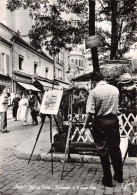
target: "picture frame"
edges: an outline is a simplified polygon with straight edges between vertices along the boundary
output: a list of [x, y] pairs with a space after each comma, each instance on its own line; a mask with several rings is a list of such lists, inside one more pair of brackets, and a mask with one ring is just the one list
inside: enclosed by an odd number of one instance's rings
[[59, 108], [63, 93], [63, 90], [48, 90], [50, 91], [45, 91], [42, 101], [41, 107], [40, 109], [40, 113], [42, 114], [57, 115]]

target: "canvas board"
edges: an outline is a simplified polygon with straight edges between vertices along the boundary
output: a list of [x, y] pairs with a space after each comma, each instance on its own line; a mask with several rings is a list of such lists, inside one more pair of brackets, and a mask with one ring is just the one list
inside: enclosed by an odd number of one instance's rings
[[40, 113], [43, 114], [57, 115], [59, 108], [63, 92], [62, 90], [48, 90], [50, 91], [45, 91], [42, 102], [40, 110]]

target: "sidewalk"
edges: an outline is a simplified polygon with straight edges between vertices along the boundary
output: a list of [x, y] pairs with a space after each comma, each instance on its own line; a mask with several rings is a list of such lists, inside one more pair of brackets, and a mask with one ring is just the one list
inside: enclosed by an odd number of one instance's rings
[[[40, 135], [33, 153], [31, 160], [38, 160], [51, 161], [51, 155], [50, 151], [51, 147], [50, 138], [50, 133], [49, 131], [43, 132], [41, 131]], [[37, 135], [36, 137], [33, 137], [26, 141], [22, 143], [16, 148], [15, 155], [20, 158], [24, 159], [29, 160], [31, 154], [35, 143]], [[100, 160], [98, 156], [87, 155], [71, 154], [71, 162], [76, 162], [92, 163], [99, 164], [100, 162]], [[64, 160], [65, 155], [66, 154], [62, 153], [53, 152], [53, 160], [56, 162], [63, 162]], [[129, 157], [128, 159], [128, 156], [124, 164], [134, 164], [137, 168], [137, 158]], [[54, 130], [53, 132], [53, 136], [55, 134]]]
[[[31, 160], [38, 160], [51, 161], [51, 153], [49, 153], [51, 148], [50, 137], [50, 131], [45, 131], [44, 133], [41, 129], [41, 132], [36, 144]], [[22, 143], [17, 147], [16, 146], [15, 154], [17, 157], [28, 160], [29, 159], [33, 149], [34, 145], [36, 141], [37, 133], [36, 136], [31, 137], [30, 139]], [[75, 154], [71, 154], [71, 162], [76, 162], [95, 163], [100, 163], [99, 157], [90, 155], [83, 155]], [[64, 160], [65, 154], [63, 153], [54, 153], [53, 151], [53, 160], [57, 162], [63, 162]], [[137, 166], [137, 158], [127, 158], [125, 164], [128, 163], [136, 163], [136, 168]], [[8, 120], [13, 120], [12, 113], [12, 108], [10, 107], [9, 106], [7, 116]], [[53, 137], [56, 132], [53, 129], [52, 135], [53, 133]], [[46, 123], [50, 124], [49, 123], [49, 119], [46, 119]], [[37, 132], [39, 131], [40, 127], [39, 125], [38, 128]], [[53, 140], [53, 138], [51, 139]], [[123, 148], [122, 149], [123, 151]]]
[[[127, 159], [123, 168], [124, 172], [124, 183], [122, 185], [114, 181], [113, 180], [114, 186], [113, 188], [104, 187], [101, 182], [102, 176], [102, 170], [100, 162], [99, 157], [90, 156], [86, 155], [71, 154], [71, 160], [69, 164], [66, 162], [64, 171], [63, 176], [63, 180], [61, 180], [61, 176], [65, 154], [59, 153], [53, 153], [53, 170], [54, 174], [52, 176], [51, 169], [51, 154], [49, 153], [51, 144], [50, 143], [49, 119], [46, 119], [46, 123], [45, 123], [41, 132], [34, 151], [30, 164], [28, 166], [28, 161], [35, 143], [36, 139], [41, 123], [37, 126], [30, 125], [21, 127], [19, 121], [15, 122], [13, 118], [9, 123], [10, 129], [10, 133], [6, 135], [2, 135], [1, 139], [5, 138], [9, 141], [12, 137], [20, 144], [10, 145], [9, 149], [13, 147], [14, 152], [13, 157], [10, 152], [9, 156], [5, 153], [9, 150], [4, 150], [3, 154], [5, 154], [5, 164], [3, 166], [7, 167], [7, 171], [6, 173], [9, 177], [9, 169], [10, 171], [10, 175], [16, 174], [20, 181], [14, 176], [15, 179], [11, 178], [7, 178], [7, 186], [9, 194], [14, 194], [12, 190], [16, 190], [15, 194], [21, 194], [27, 195], [31, 193], [31, 194], [66, 195], [75, 195], [73, 194], [82, 195], [129, 195], [137, 193], [136, 164], [137, 158]], [[27, 139], [20, 139], [24, 141], [18, 142], [19, 137], [24, 135], [26, 133], [27, 135], [29, 131], [30, 132], [29, 136], [24, 137]], [[0, 192], [5, 193], [6, 188], [4, 187], [0, 189]], [[134, 181], [133, 186], [128, 186], [130, 181]], [[10, 118], [10, 112], [8, 112], [8, 121]], [[14, 159], [14, 154], [18, 157]], [[127, 183], [127, 187], [123, 185]], [[53, 135], [55, 133], [53, 130]], [[5, 144], [8, 142], [4, 142]], [[113, 169], [112, 172], [113, 175]]]

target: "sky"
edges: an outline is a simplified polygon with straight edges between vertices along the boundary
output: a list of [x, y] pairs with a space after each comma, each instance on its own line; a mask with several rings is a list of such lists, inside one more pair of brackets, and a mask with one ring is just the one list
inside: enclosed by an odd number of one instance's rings
[[6, 0], [0, 0], [0, 14], [1, 14], [0, 18], [0, 22], [4, 23], [5, 25], [6, 23]]

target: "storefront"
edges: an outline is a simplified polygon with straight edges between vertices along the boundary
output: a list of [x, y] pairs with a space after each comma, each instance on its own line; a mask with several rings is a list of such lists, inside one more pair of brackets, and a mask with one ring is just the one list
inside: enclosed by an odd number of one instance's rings
[[[43, 92], [49, 90], [51, 90], [53, 87], [53, 81], [46, 78], [47, 79], [41, 78], [36, 78], [34, 82], [33, 81], [33, 85], [41, 91]], [[54, 89], [58, 89], [58, 82], [56, 81], [54, 81]]]
[[1, 94], [3, 90], [6, 86], [7, 90], [8, 91], [6, 92], [11, 93], [12, 89], [11, 78], [10, 77], [6, 75], [0, 74], [0, 92]]
[[26, 74], [18, 71], [15, 71], [14, 74], [14, 85], [15, 87], [14, 92], [16, 93], [20, 93], [25, 90], [27, 91], [29, 90], [33, 90], [35, 92], [41, 91], [35, 87], [32, 83], [32, 79], [31, 75]]

